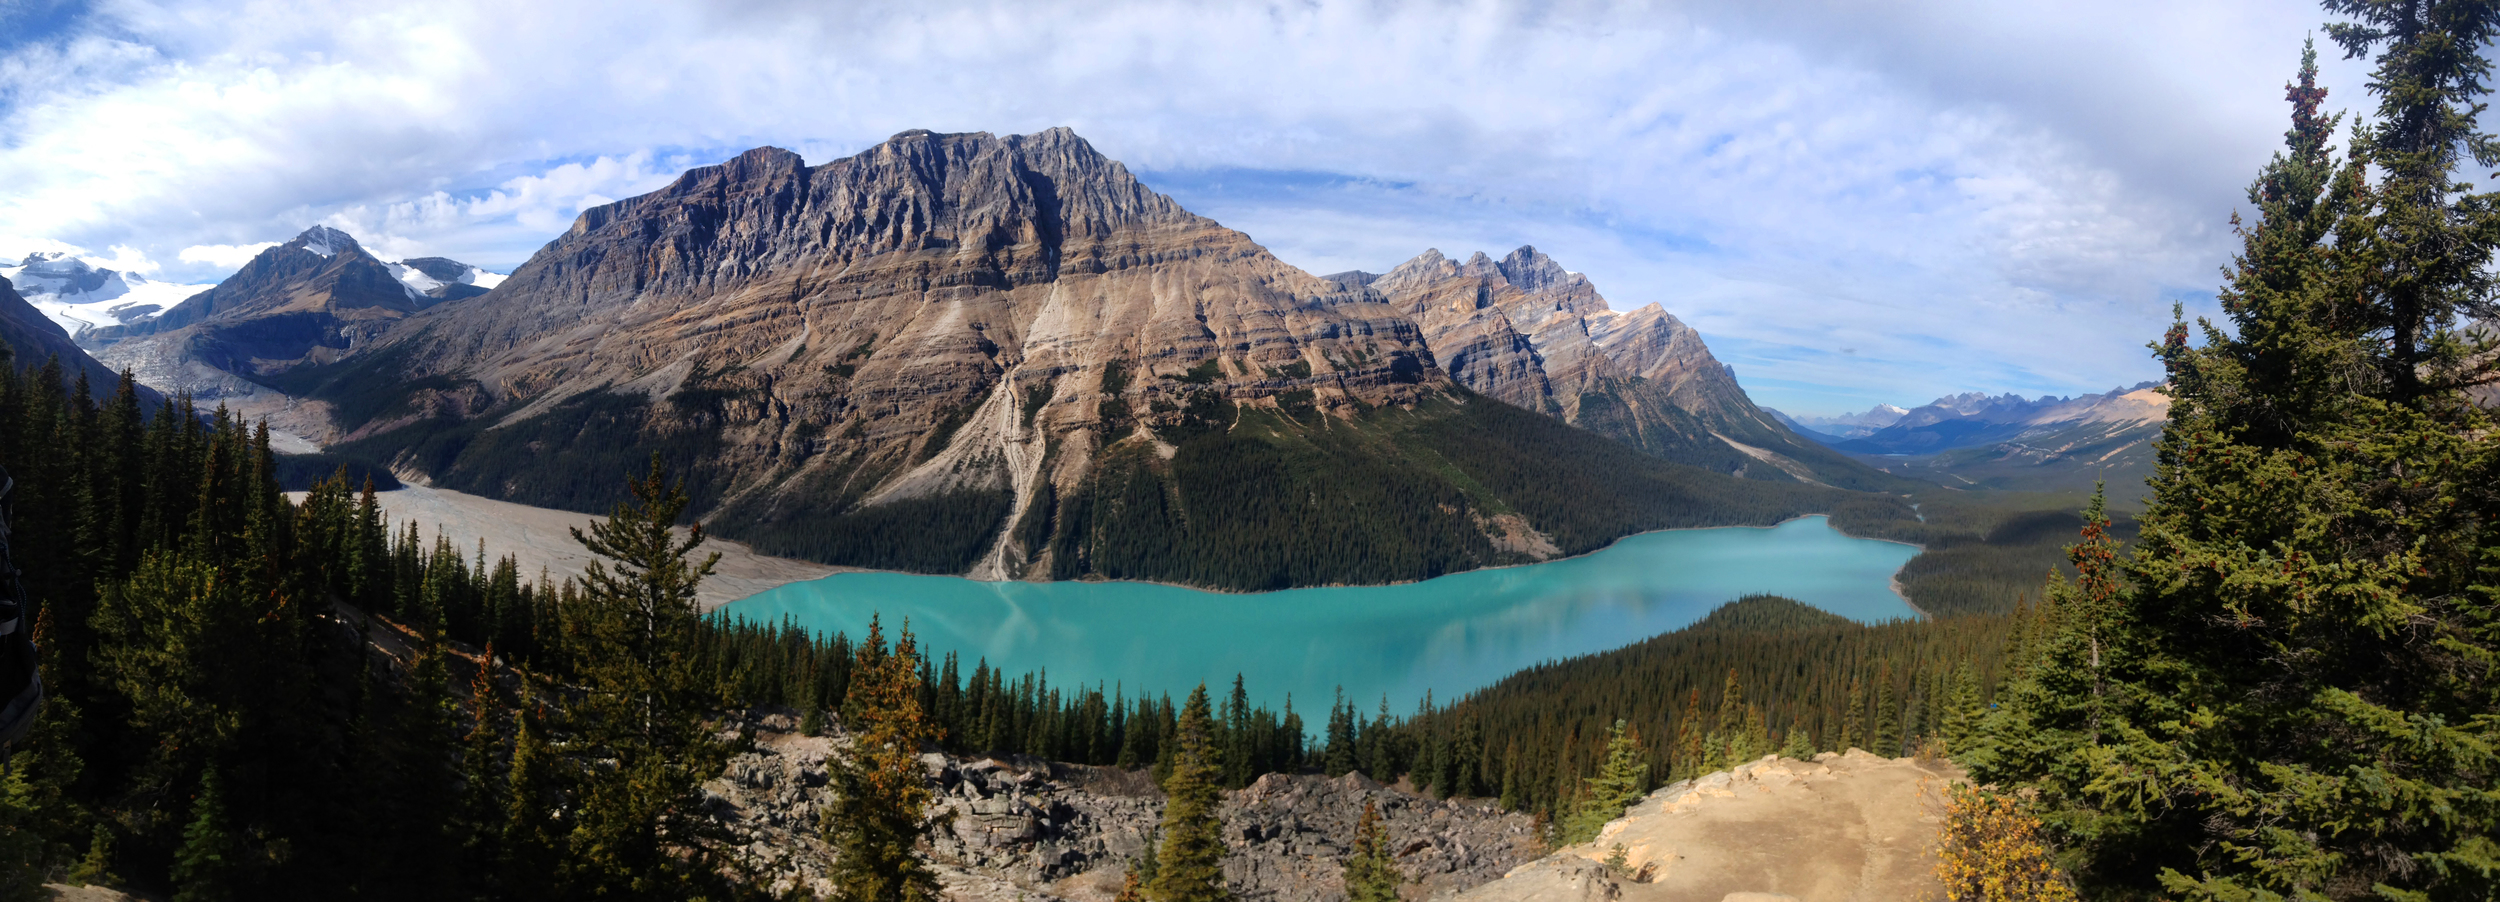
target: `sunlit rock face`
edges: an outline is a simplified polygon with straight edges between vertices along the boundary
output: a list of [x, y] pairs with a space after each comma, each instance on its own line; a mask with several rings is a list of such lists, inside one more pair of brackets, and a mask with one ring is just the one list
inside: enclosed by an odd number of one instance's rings
[[1529, 245], [1496, 260], [1479, 251], [1461, 263], [1431, 249], [1378, 277], [1353, 272], [1330, 278], [1371, 288], [1419, 325], [1431, 350], [1453, 379], [1477, 392], [1552, 416], [1676, 460], [1733, 472], [1767, 464], [1800, 479], [1845, 481], [1852, 468], [1814, 443], [1802, 439], [1752, 403], [1729, 371], [1711, 355], [1698, 333], [1653, 302], [1628, 312], [1615, 311], [1586, 276], [1570, 271]]

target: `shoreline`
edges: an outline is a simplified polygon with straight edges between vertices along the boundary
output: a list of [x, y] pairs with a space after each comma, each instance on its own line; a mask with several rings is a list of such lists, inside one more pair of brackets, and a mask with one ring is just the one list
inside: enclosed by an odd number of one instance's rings
[[[1262, 590], [1234, 590], [1179, 583], [1135, 579], [1021, 580], [973, 580], [985, 583], [1029, 582], [1039, 584], [1062, 582], [1093, 583], [1122, 583], [1180, 589], [1220, 596], [1250, 596], [1311, 589], [1366, 588], [1413, 585], [1452, 576], [1550, 564], [1592, 556], [1640, 536], [1663, 533], [1734, 529], [1772, 530], [1802, 520], [1824, 518], [1832, 531], [1846, 538], [1908, 546], [1921, 555], [1927, 550], [1923, 545], [1907, 541], [1853, 535], [1830, 523], [1828, 511], [1794, 515], [1770, 525], [1749, 525], [1669, 527], [1626, 534], [1589, 551], [1542, 560], [1456, 570], [1423, 579], [1368, 583], [1335, 583]], [[972, 580], [964, 574], [922, 573], [801, 562], [835, 571], [817, 579], [848, 573], [881, 573], [908, 576], [923, 576]], [[1888, 590], [1919, 620], [1931, 621], [1935, 618], [1908, 598], [1900, 581], [1900, 570], [1907, 567], [1907, 561], [1888, 576]], [[758, 595], [805, 580], [795, 580], [758, 591]], [[702, 611], [708, 615], [728, 605], [724, 603]], [[732, 600], [742, 601], [755, 596], [751, 595]]]
[[[605, 519], [595, 514], [524, 505], [410, 482], [401, 489], [378, 493], [386, 508], [409, 506], [427, 508], [423, 512], [385, 513], [388, 520], [414, 519], [439, 531], [463, 534], [454, 542], [472, 548], [477, 538], [487, 538], [489, 553], [499, 558], [508, 554], [520, 559], [525, 572], [535, 567], [572, 576], [588, 558], [570, 539], [569, 528]], [[851, 573], [879, 573], [971, 579], [961, 574], [932, 574], [827, 564], [757, 552], [745, 543], [711, 530], [706, 545], [723, 553], [720, 571], [707, 580], [697, 610], [707, 616], [734, 604], [786, 586]], [[1456, 570], [1423, 579], [1367, 583], [1337, 583], [1246, 591], [1150, 580], [1070, 580], [1066, 582], [1131, 583], [1227, 596], [1248, 596], [1309, 589], [1366, 588], [1410, 585], [1462, 574], [1550, 564], [1597, 555], [1644, 534], [1737, 529], [1774, 530], [1805, 519], [1824, 518], [1827, 528], [1846, 538], [1908, 546], [1923, 555], [1926, 546], [1901, 540], [1854, 535], [1830, 522], [1830, 512], [1796, 514], [1772, 524], [1668, 527], [1626, 534], [1588, 551], [1546, 559]], [[1917, 619], [1933, 621], [1934, 616], [1907, 598], [1897, 568], [1888, 576], [1888, 589]], [[1020, 580], [979, 580], [983, 582], [1059, 582]], [[395, 495], [403, 504], [390, 504]]]

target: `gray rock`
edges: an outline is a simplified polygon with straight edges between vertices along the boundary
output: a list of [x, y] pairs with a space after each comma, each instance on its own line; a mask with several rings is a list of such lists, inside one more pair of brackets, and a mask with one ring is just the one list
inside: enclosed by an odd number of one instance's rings
[[[1105, 901], [1116, 893], [1127, 867], [1146, 856], [1162, 816], [1163, 798], [1144, 773], [1041, 761], [941, 758], [930, 779], [938, 795], [931, 809], [953, 818], [925, 849], [951, 898]], [[1481, 802], [1433, 801], [1389, 789], [1356, 773], [1340, 777], [1271, 775], [1228, 795], [1221, 811], [1230, 852], [1224, 874], [1236, 897], [1247, 902], [1333, 902], [1346, 898], [1339, 874], [1365, 803], [1377, 805], [1402, 870], [1419, 885], [1420, 897], [1445, 896], [1491, 881], [1543, 852], [1531, 819]], [[800, 887], [821, 894], [831, 889], [823, 878], [834, 854], [816, 833], [827, 795], [825, 768], [839, 740], [760, 730], [757, 751], [735, 758], [705, 789], [721, 801], [713, 810], [781, 889]]]

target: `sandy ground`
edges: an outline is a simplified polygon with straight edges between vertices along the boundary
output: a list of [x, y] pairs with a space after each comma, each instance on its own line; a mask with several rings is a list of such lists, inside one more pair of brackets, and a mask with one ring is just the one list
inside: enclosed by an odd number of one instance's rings
[[[517, 557], [524, 579], [534, 580], [543, 568], [557, 579], [581, 573], [593, 557], [572, 538], [568, 530], [606, 519], [600, 516], [514, 504], [437, 488], [412, 485], [376, 496], [396, 535], [413, 519], [429, 543], [437, 533], [447, 536], [455, 546], [472, 555], [483, 537], [490, 561], [508, 554]], [[838, 572], [839, 568], [759, 554], [746, 545], [711, 536], [695, 553], [717, 552], [722, 556], [714, 571], [699, 587], [698, 602], [704, 611], [783, 584], [818, 578]], [[302, 493], [290, 493], [291, 500], [301, 500]]]
[[[1658, 790], [1606, 827], [1594, 842], [1566, 848], [1457, 897], [1458, 902], [1857, 902], [1864, 900], [1914, 901], [1941, 897], [1942, 888], [1932, 873], [1946, 785], [1963, 780], [1962, 772], [1946, 761], [1882, 758], [1854, 748], [1844, 755], [1825, 753], [1810, 761], [1769, 758]], [[1606, 875], [1600, 862], [1621, 845], [1629, 870], [1645, 871], [1645, 879], [1623, 880]]]

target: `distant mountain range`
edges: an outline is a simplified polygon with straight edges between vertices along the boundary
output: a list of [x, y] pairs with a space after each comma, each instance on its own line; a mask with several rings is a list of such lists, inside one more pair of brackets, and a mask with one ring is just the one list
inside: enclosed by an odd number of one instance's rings
[[2170, 400], [2151, 382], [2098, 395], [2028, 398], [1970, 393], [1945, 397], [1895, 416], [1889, 424], [1849, 437], [1802, 432], [1881, 470], [1953, 486], [2024, 490], [2085, 490], [2098, 480], [2110, 483], [2114, 495], [2133, 495], [2151, 471], [2152, 446], [2166, 420]]
[[1906, 409], [1888, 404], [1879, 404], [1863, 413], [1834, 416], [1792, 416], [1775, 410], [1765, 409], [1786, 425], [1819, 441], [1841, 440], [1864, 437], [1893, 424], [1909, 413]]
[[[1584, 551], [1641, 528], [1773, 521], [1833, 504], [1841, 488], [1892, 488], [1900, 482], [1800, 436], [1752, 403], [1692, 330], [1654, 304], [1619, 314], [1582, 278], [1532, 248], [1454, 263], [1431, 250], [1383, 275], [1311, 276], [1147, 187], [1070, 131], [1017, 136], [907, 132], [855, 156], [812, 167], [786, 150], [760, 147], [649, 194], [593, 208], [505, 280], [416, 259], [387, 265], [335, 230], [316, 228], [262, 254], [230, 279], [159, 315], [88, 332], [105, 356], [284, 415], [286, 429], [440, 485], [525, 503], [597, 511], [618, 499], [624, 474], [657, 452], [685, 477], [707, 521], [768, 551], [837, 563], [1010, 578], [1144, 578], [1240, 589], [1405, 578]], [[458, 290], [418, 292], [408, 270]]]

